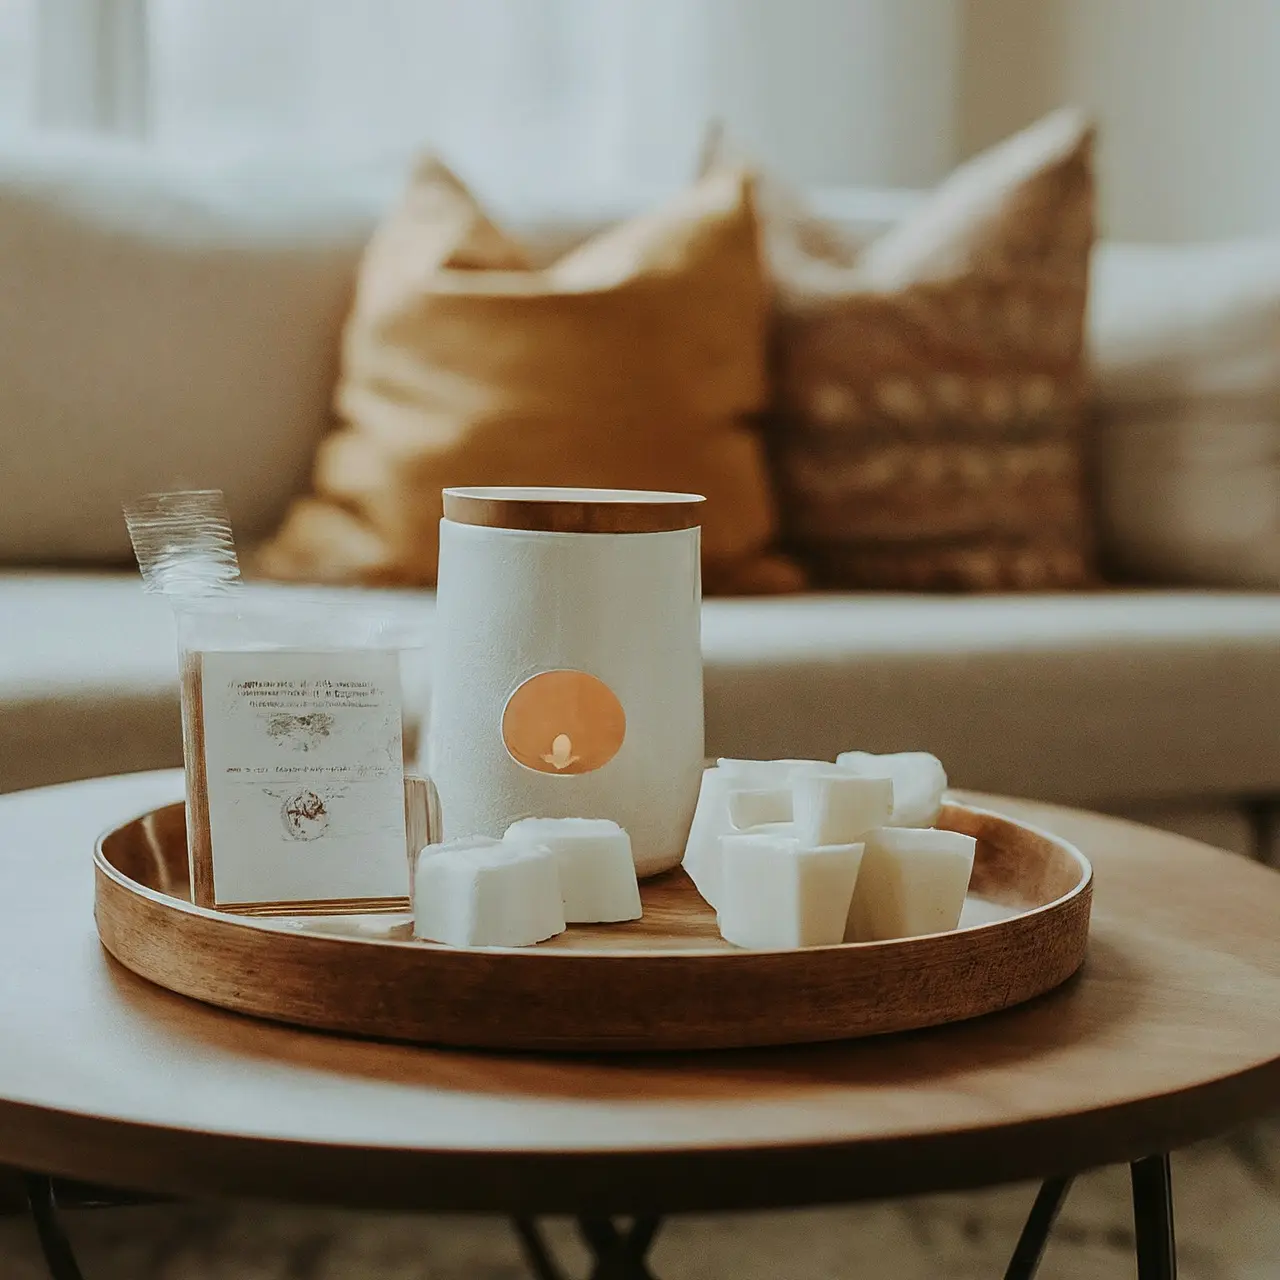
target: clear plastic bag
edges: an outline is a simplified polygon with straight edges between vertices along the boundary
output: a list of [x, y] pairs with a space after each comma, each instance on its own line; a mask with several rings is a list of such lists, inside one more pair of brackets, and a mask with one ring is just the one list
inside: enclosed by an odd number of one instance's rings
[[404, 624], [361, 601], [312, 598], [292, 588], [245, 588], [239, 580], [233, 540], [220, 493], [206, 492], [153, 495], [125, 509], [145, 586], [172, 599], [177, 625], [192, 900], [200, 906], [262, 914], [406, 909], [408, 891], [401, 674], [402, 653], [417, 643]]

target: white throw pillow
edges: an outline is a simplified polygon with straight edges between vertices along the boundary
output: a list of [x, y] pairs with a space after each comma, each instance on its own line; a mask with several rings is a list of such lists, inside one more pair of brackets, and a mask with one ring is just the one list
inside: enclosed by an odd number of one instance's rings
[[1280, 236], [1266, 239], [1193, 246], [1102, 246], [1094, 259], [1090, 332], [1099, 407], [1098, 477], [1103, 533], [1112, 565], [1127, 576], [1210, 585], [1280, 587]]
[[182, 485], [225, 489], [238, 533], [247, 543], [275, 526], [290, 496], [305, 485], [316, 443], [327, 427], [339, 336], [359, 255], [385, 194], [374, 183], [362, 190], [349, 171], [275, 167], [202, 168], [132, 146], [39, 142], [0, 153], [0, 562], [121, 561], [129, 556], [120, 503], [139, 493]]

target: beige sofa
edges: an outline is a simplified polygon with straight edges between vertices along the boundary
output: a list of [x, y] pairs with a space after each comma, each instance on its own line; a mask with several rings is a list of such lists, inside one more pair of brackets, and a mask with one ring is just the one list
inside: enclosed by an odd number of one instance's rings
[[[0, 564], [0, 706], [0, 791], [180, 762], [173, 633], [165, 605], [143, 594], [129, 566], [118, 504], [130, 495], [179, 484], [223, 487], [242, 538], [265, 534], [306, 476], [313, 444], [324, 430], [341, 323], [363, 237], [397, 182], [401, 164], [199, 167], [99, 143], [0, 155]], [[961, 785], [1136, 813], [1240, 850], [1259, 840], [1280, 787], [1280, 594], [1139, 590], [1052, 597], [961, 598], [859, 595], [709, 602], [704, 613], [708, 746], [710, 754], [828, 756], [844, 748], [935, 750]], [[383, 603], [411, 618], [426, 647], [413, 661], [409, 695], [417, 713], [426, 714], [432, 603], [428, 593], [386, 593]], [[847, 193], [822, 198], [856, 230], [871, 229], [909, 198]], [[571, 237], [621, 208], [580, 204], [571, 218], [526, 206], [520, 211], [544, 239]]]

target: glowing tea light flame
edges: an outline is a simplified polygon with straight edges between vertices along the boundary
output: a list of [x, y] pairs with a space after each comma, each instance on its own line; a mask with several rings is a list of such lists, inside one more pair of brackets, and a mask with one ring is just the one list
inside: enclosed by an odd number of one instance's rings
[[580, 757], [572, 752], [572, 742], [568, 734], [561, 733], [553, 739], [551, 753], [542, 755], [542, 759], [558, 770], [563, 770], [578, 761]]
[[626, 715], [616, 695], [598, 677], [571, 669], [554, 669], [533, 675], [515, 689], [504, 708], [501, 729], [503, 742], [512, 758], [522, 766], [551, 776], [566, 777], [595, 771], [611, 761], [622, 746], [626, 730]]

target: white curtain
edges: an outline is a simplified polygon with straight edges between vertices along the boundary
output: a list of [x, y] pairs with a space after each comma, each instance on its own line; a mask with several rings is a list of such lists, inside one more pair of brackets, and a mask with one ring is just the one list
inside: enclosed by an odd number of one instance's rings
[[146, 0], [0, 0], [0, 132], [37, 128], [104, 129], [118, 134], [141, 135], [146, 130], [147, 66]]
[[34, 93], [35, 75], [35, 36], [34, 9], [32, 0], [0, 0], [0, 129], [27, 122]]
[[513, 186], [605, 187], [621, 182], [670, 183], [688, 175], [708, 119], [720, 117], [743, 146], [798, 181], [912, 186], [936, 179], [951, 162], [958, 0], [149, 0], [151, 136], [175, 147], [253, 147], [285, 141], [305, 148], [436, 147], [478, 181]]
[[487, 191], [545, 193], [679, 183], [690, 171], [707, 120], [722, 119], [740, 146], [792, 181], [829, 185], [918, 186], [934, 182], [957, 161], [1067, 100], [1092, 108], [1101, 123], [1102, 221], [1115, 237], [1178, 240], [1274, 230], [1280, 226], [1280, 167], [1273, 160], [1280, 100], [1280, 0], [0, 0], [0, 126], [73, 127], [136, 135], [188, 153], [298, 148], [330, 156], [404, 156], [415, 147], [437, 148]]

